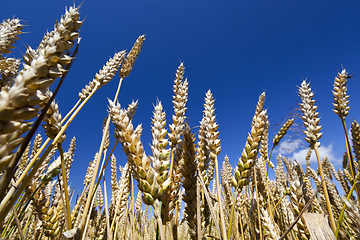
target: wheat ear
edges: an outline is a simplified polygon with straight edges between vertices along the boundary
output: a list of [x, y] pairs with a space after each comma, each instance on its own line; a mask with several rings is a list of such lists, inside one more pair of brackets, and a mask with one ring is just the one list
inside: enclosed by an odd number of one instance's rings
[[[171, 161], [169, 173], [169, 178], [171, 179], [171, 183], [169, 189], [165, 194], [168, 194], [170, 198], [168, 208], [168, 219], [171, 219], [171, 213], [174, 207], [176, 215], [178, 210], [175, 206], [176, 206], [182, 178], [183, 163], [182, 156], [182, 141], [181, 137], [183, 133], [184, 128], [185, 114], [187, 109], [186, 105], [188, 98], [188, 83], [187, 79], [183, 80], [185, 68], [183, 63], [180, 63], [177, 70], [176, 75], [173, 86], [173, 104], [174, 114], [172, 117], [172, 124], [169, 125], [169, 131], [168, 135], [169, 141], [169, 145], [171, 149]], [[177, 227], [178, 221], [176, 220], [173, 229], [173, 236], [177, 238]]]
[[352, 124], [351, 122], [351, 131], [353, 147], [354, 153], [357, 160], [357, 163], [360, 164], [360, 126], [356, 120], [353, 120]]
[[320, 119], [318, 116], [318, 112], [316, 112], [317, 106], [315, 106], [315, 100], [312, 99], [314, 95], [310, 87], [310, 83], [308, 83], [304, 80], [299, 88], [299, 95], [303, 103], [300, 103], [300, 107], [304, 115], [301, 117], [303, 121], [305, 127], [304, 134], [306, 135], [305, 140], [310, 144], [310, 148], [315, 150], [316, 155], [320, 172], [321, 179], [324, 192], [331, 225], [332, 230], [335, 232], [336, 228], [335, 222], [333, 216], [327, 189], [323, 174], [322, 166], [318, 150], [318, 140], [321, 138], [322, 134], [321, 132], [320, 134], [321, 126], [319, 126]]
[[251, 131], [248, 135], [247, 141], [244, 148], [240, 158], [239, 159], [238, 165], [235, 169], [235, 177], [232, 178], [232, 183], [235, 188], [240, 189], [248, 184], [252, 168], [254, 165], [257, 155], [259, 147], [262, 134], [265, 126], [266, 110], [259, 113], [259, 115], [254, 117], [254, 123], [252, 127]]
[[18, 35], [22, 33], [21, 31], [23, 28], [23, 26], [18, 18], [14, 18], [12, 19], [8, 19], [3, 21], [0, 25], [0, 60], [5, 58], [1, 55], [4, 54], [9, 54], [14, 47], [12, 44], [15, 43], [18, 38]]
[[197, 235], [196, 206], [196, 186], [197, 166], [195, 156], [195, 151], [194, 136], [191, 132], [189, 125], [185, 122], [184, 137], [184, 165], [187, 168], [184, 168], [183, 175], [184, 176], [183, 187], [185, 190], [185, 195], [183, 196], [183, 200], [186, 204], [185, 209], [186, 217], [185, 217], [188, 224], [188, 229], [191, 239], [197, 239]]
[[[68, 43], [72, 46], [73, 42], [78, 38], [79, 34], [77, 31], [81, 26], [79, 19], [79, 13], [78, 8], [70, 8], [56, 25], [43, 46], [37, 51], [35, 55], [27, 59], [27, 65], [24, 65], [24, 69], [15, 77], [15, 82], [8, 91], [1, 91], [0, 108], [0, 118], [7, 128], [12, 127], [14, 132], [11, 141], [2, 142], [2, 146], [8, 146], [8, 149], [0, 154], [0, 170], [2, 164], [9, 164], [8, 172], [15, 168], [19, 158], [11, 152], [22, 142], [20, 135], [29, 130], [24, 127], [30, 124], [25, 121], [36, 117], [40, 109], [37, 105], [45, 100], [42, 91], [48, 88], [57, 78], [62, 76], [66, 71], [65, 69], [70, 66], [71, 58], [64, 53], [72, 47], [65, 49], [65, 45]], [[0, 188], [1, 196], [5, 196], [5, 189], [10, 178], [12, 177], [10, 172], [0, 183]], [[74, 27], [74, 22], [80, 23]], [[7, 133], [2, 130], [2, 134]], [[25, 149], [26, 145], [21, 147]]]
[[14, 83], [16, 75], [18, 75], [18, 74], [20, 67], [20, 61], [19, 59], [11, 58], [8, 58], [0, 60], [0, 74], [1, 78], [0, 83], [0, 87], [1, 91], [8, 91]]

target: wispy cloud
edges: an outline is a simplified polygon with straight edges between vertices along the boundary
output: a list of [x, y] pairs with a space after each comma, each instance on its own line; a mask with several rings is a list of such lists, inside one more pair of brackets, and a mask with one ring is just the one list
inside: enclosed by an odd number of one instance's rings
[[[305, 160], [308, 150], [308, 148], [304, 149], [302, 149], [303, 144], [301, 140], [297, 139], [293, 141], [289, 141], [285, 140], [285, 141], [280, 143], [280, 147], [278, 151], [281, 155], [285, 156], [293, 160], [297, 160], [300, 164], [304, 165], [306, 164], [306, 160]], [[340, 165], [342, 162], [342, 158], [338, 158], [335, 156], [336, 154], [333, 148], [333, 144], [328, 144], [330, 145], [321, 145], [319, 148], [319, 152], [321, 160], [322, 158], [327, 157], [336, 167], [336, 165]], [[315, 152], [313, 151], [310, 158], [310, 162], [317, 162], [315, 154]]]
[[278, 153], [280, 153], [282, 155], [288, 155], [292, 153], [297, 151], [297, 150], [301, 148], [302, 144], [301, 140], [299, 139], [292, 140], [288, 139], [284, 139], [280, 144]]

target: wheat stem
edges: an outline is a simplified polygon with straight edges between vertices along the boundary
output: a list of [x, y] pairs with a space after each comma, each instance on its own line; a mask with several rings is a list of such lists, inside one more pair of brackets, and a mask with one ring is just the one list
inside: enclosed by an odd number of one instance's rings
[[[165, 235], [164, 229], [161, 217], [161, 205], [162, 205], [161, 201], [155, 200], [154, 205], [153, 203], [154, 211], [154, 215], [156, 219], [158, 224], [158, 228], [160, 235], [160, 239], [162, 240], [166, 240]], [[158, 203], [156, 204], [156, 201]], [[158, 205], [159, 206], [155, 206], [157, 205]]]
[[[342, 120], [343, 129], [344, 129], [345, 140], [347, 156], [348, 156], [351, 173], [351, 177], [352, 176], [354, 180], [356, 175], [355, 163], [354, 165], [353, 155], [351, 153], [351, 149], [347, 132], [347, 130], [344, 118], [340, 120]], [[357, 194], [358, 199], [360, 202], [360, 193], [357, 185], [355, 188], [355, 190]]]
[[[260, 214], [259, 198], [257, 182], [257, 174], [255, 170], [254, 172], [254, 177], [256, 197], [257, 206], [258, 216], [259, 232], [260, 236], [260, 240], [264, 239], [263, 238], [262, 234], [262, 230], [261, 217], [260, 218], [261, 212]], [[266, 182], [266, 179], [265, 180]]]
[[[344, 203], [338, 220], [336, 229], [335, 234], [336, 239], [338, 238], [340, 227], [341, 226], [344, 215], [345, 210], [346, 206], [346, 204]], [[360, 181], [356, 180], [355, 180], [353, 185], [347, 196], [346, 200], [347, 200], [348, 202], [351, 197], [353, 192], [356, 188], [356, 184]]]
[[222, 201], [220, 192], [219, 175], [218, 163], [217, 156], [215, 156], [215, 160], [216, 174], [216, 179], [217, 193], [219, 206], [220, 216], [221, 227], [223, 239], [226, 239], [226, 230], [224, 216], [222, 204]]
[[[86, 233], [86, 231], [88, 227], [90, 220], [91, 212], [93, 208], [93, 204], [95, 203], [96, 198], [91, 198], [92, 202], [91, 200], [90, 211], [86, 214], [88, 215], [84, 215], [86, 216], [86, 220], [84, 228], [84, 233]], [[86, 235], [87, 234], [83, 234], [81, 239], [84, 240], [85, 240]], [[90, 191], [89, 190], [89, 195], [92, 195]]]
[[[118, 197], [119, 200], [117, 204], [116, 203], [116, 207], [113, 220], [111, 224], [110, 230], [111, 232], [114, 226], [117, 214], [121, 204], [120, 203], [122, 198], [123, 190], [124, 192], [125, 183], [124, 181], [123, 183], [121, 185], [120, 191]], [[114, 234], [114, 240], [115, 240], [116, 234]], [[125, 179], [124, 179], [125, 182], [126, 181]]]
[[22, 226], [21, 228], [20, 222], [17, 216], [17, 212], [14, 206], [12, 207], [15, 219], [17, 225], [21, 240], [25, 240], [23, 233]]
[[170, 169], [168, 177], [168, 179], [171, 179], [173, 170], [174, 160], [174, 153], [176, 149], [177, 148], [173, 148], [171, 151], [171, 156]]
[[218, 220], [214, 211], [214, 206], [213, 208], [212, 202], [209, 195], [207, 188], [204, 182], [200, 176], [198, 174], [197, 179], [197, 181], [200, 182], [204, 194], [207, 202], [208, 203], [211, 216], [214, 222], [215, 227], [220, 236], [221, 236], [221, 232], [220, 227], [218, 224], [219, 221]]
[[237, 190], [235, 190], [235, 195], [233, 200], [233, 204], [231, 210], [230, 219], [228, 233], [227, 239], [230, 240], [232, 228], [232, 223], [233, 219], [235, 216], [235, 207], [237, 198], [239, 191]]
[[[80, 225], [81, 234], [83, 234], [84, 226], [87, 214], [89, 210], [89, 208], [93, 194], [94, 184], [95, 186], [96, 177], [94, 177], [91, 182], [90, 184], [89, 191], [89, 195], [86, 202], [83, 213], [83, 216], [81, 220]], [[100, 161], [106, 138], [106, 134], [105, 133], [109, 128], [110, 120], [110, 116], [108, 116], [104, 129], [104, 132], [100, 146], [100, 147], [96, 161], [96, 163], [94, 171], [94, 176], [96, 176], [99, 169]], [[115, 102], [118, 97], [123, 79], [121, 77], [118, 86], [118, 88], [115, 95], [114, 100]]]
[[62, 125], [68, 117], [73, 113], [81, 102], [80, 98], [75, 105], [73, 107], [62, 120], [61, 123]]
[[324, 180], [323, 170], [317, 146], [314, 143], [314, 148], [316, 155], [319, 168], [319, 170], [323, 188], [326, 201], [327, 208], [329, 215], [330, 224], [332, 229], [335, 234], [336, 231], [336, 226], [333, 215], [331, 207], [331, 205], [327, 189], [326, 184]]
[[196, 187], [196, 199], [197, 201], [196, 206], [197, 228], [197, 235], [198, 239], [202, 239], [201, 221], [201, 216], [200, 207], [201, 203], [200, 198], [200, 187], [197, 180]]
[[271, 211], [271, 215], [274, 211], [274, 209], [275, 211], [277, 207], [281, 202], [287, 195], [283, 195], [279, 201], [278, 200], [278, 204], [277, 202], [276, 204]]
[[58, 149], [60, 154], [61, 162], [61, 169], [63, 184], [63, 190], [65, 194], [65, 198], [66, 214], [68, 226], [67, 224], [67, 230], [68, 230], [72, 229], [71, 224], [71, 215], [69, 199], [68, 186], [67, 181], [67, 177], [65, 168], [65, 164], [63, 152], [61, 143], [58, 143]]

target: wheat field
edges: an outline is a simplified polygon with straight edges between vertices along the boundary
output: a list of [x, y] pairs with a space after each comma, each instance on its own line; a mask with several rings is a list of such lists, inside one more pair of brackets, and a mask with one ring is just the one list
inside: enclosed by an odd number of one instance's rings
[[[351, 121], [351, 129], [346, 128], [346, 117], [350, 111], [347, 81], [351, 77], [344, 68], [335, 77], [332, 92], [333, 111], [339, 118], [343, 128], [346, 148], [341, 169], [336, 169], [327, 157], [318, 155], [322, 135], [320, 118], [310, 83], [305, 80], [299, 83], [298, 91], [301, 114], [297, 116], [304, 124], [303, 136], [308, 145], [307, 163], [305, 169], [295, 160], [272, 154], [294, 123], [295, 118], [288, 118], [273, 139], [269, 139], [269, 127], [268, 110], [264, 108], [265, 91], [259, 96], [248, 135], [242, 137], [247, 140], [235, 167], [231, 165], [228, 156], [220, 161], [221, 143], [215, 111], [215, 99], [210, 90], [205, 93], [203, 116], [199, 127], [190, 126], [186, 115], [188, 96], [188, 81], [185, 77], [185, 65], [181, 62], [176, 71], [173, 86], [173, 110], [170, 124], [166, 122], [166, 113], [160, 100], [154, 104], [153, 117], [143, 121], [151, 124], [152, 142], [144, 144], [141, 139], [142, 125], [133, 126], [138, 102], [134, 101], [127, 106], [122, 106], [117, 99], [124, 79], [130, 76], [145, 41], [145, 35], [140, 35], [130, 50], [117, 52], [83, 89], [79, 89], [79, 98], [70, 111], [62, 116], [59, 109], [61, 102], [56, 96], [69, 71], [77, 71], [71, 67], [77, 56], [80, 39], [80, 29], [84, 22], [79, 12], [80, 7], [70, 6], [57, 21], [52, 31], [46, 33], [35, 50], [28, 45], [22, 59], [11, 58], [11, 51], [21, 35], [24, 28], [22, 21], [16, 18], [4, 20], [0, 26], [0, 219], [1, 239], [158, 239], [162, 240], [179, 239], [360, 239], [359, 193], [360, 127], [356, 120]], [[115, 97], [108, 100], [107, 116], [104, 122], [101, 143], [83, 178], [82, 192], [76, 196], [69, 180], [74, 157], [76, 138], [72, 139], [69, 146], [62, 145], [66, 138], [65, 131], [89, 99], [110, 81], [119, 81]], [[114, 152], [117, 148], [121, 148], [128, 162], [120, 167]], [[317, 169], [310, 167], [310, 156], [313, 151], [317, 156]], [[151, 153], [146, 154], [143, 147], [150, 143]], [[275, 181], [269, 178], [269, 172], [275, 173]], [[103, 170], [109, 165], [112, 169], [109, 174]], [[105, 180], [106, 174], [111, 183], [108, 187]], [[115, 141], [114, 147], [110, 148], [110, 141]], [[112, 124], [115, 131], [110, 131]]]

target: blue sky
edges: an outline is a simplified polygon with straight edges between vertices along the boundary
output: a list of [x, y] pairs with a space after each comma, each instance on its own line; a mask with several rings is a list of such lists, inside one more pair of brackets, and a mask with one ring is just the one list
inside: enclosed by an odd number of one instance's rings
[[[274, 136], [279, 128], [271, 128], [276, 124], [282, 124], [292, 108], [298, 106], [297, 88], [305, 78], [311, 81], [324, 133], [321, 142], [322, 158], [326, 154], [335, 163], [341, 160], [345, 147], [342, 126], [339, 118], [332, 111], [332, 91], [335, 75], [345, 67], [354, 80], [349, 80], [350, 113], [346, 120], [348, 127], [353, 119], [360, 121], [360, 95], [356, 95], [360, 85], [360, 1], [188, 1], [138, 1], [89, 1], [83, 1], [80, 18], [86, 17], [80, 33], [82, 38], [78, 58], [72, 67], [57, 97], [63, 117], [78, 100], [78, 93], [95, 75], [115, 52], [125, 49], [130, 50], [137, 37], [145, 33], [147, 40], [130, 76], [123, 82], [119, 100], [124, 107], [133, 100], [139, 100], [139, 107], [134, 119], [134, 125], [142, 123], [144, 128], [142, 140], [148, 154], [150, 154], [151, 132], [150, 128], [153, 106], [158, 98], [163, 104], [170, 124], [172, 113], [172, 87], [178, 65], [184, 61], [185, 75], [189, 81], [189, 95], [187, 116], [192, 127], [198, 126], [202, 116], [205, 93], [209, 88], [213, 92], [222, 145], [221, 160], [228, 155], [233, 166], [236, 164], [244, 146], [259, 95], [266, 90], [266, 106], [271, 124], [270, 137]], [[101, 139], [102, 123], [107, 113], [107, 98], [113, 98], [118, 80], [118, 77], [98, 91], [76, 118], [67, 131], [66, 145], [74, 135], [78, 139], [71, 176], [72, 182], [81, 185], [89, 162], [99, 147]], [[21, 35], [11, 57], [21, 57], [21, 52], [25, 52], [25, 43], [36, 49], [46, 30], [51, 31], [55, 22], [64, 12], [65, 6], [73, 5], [73, 0], [51, 1], [3, 1], [0, 14], [3, 19], [17, 17], [23, 20], [25, 34]], [[120, 147], [115, 152], [119, 165], [125, 165], [126, 158]], [[303, 161], [300, 149], [295, 153], [283, 153]]]

